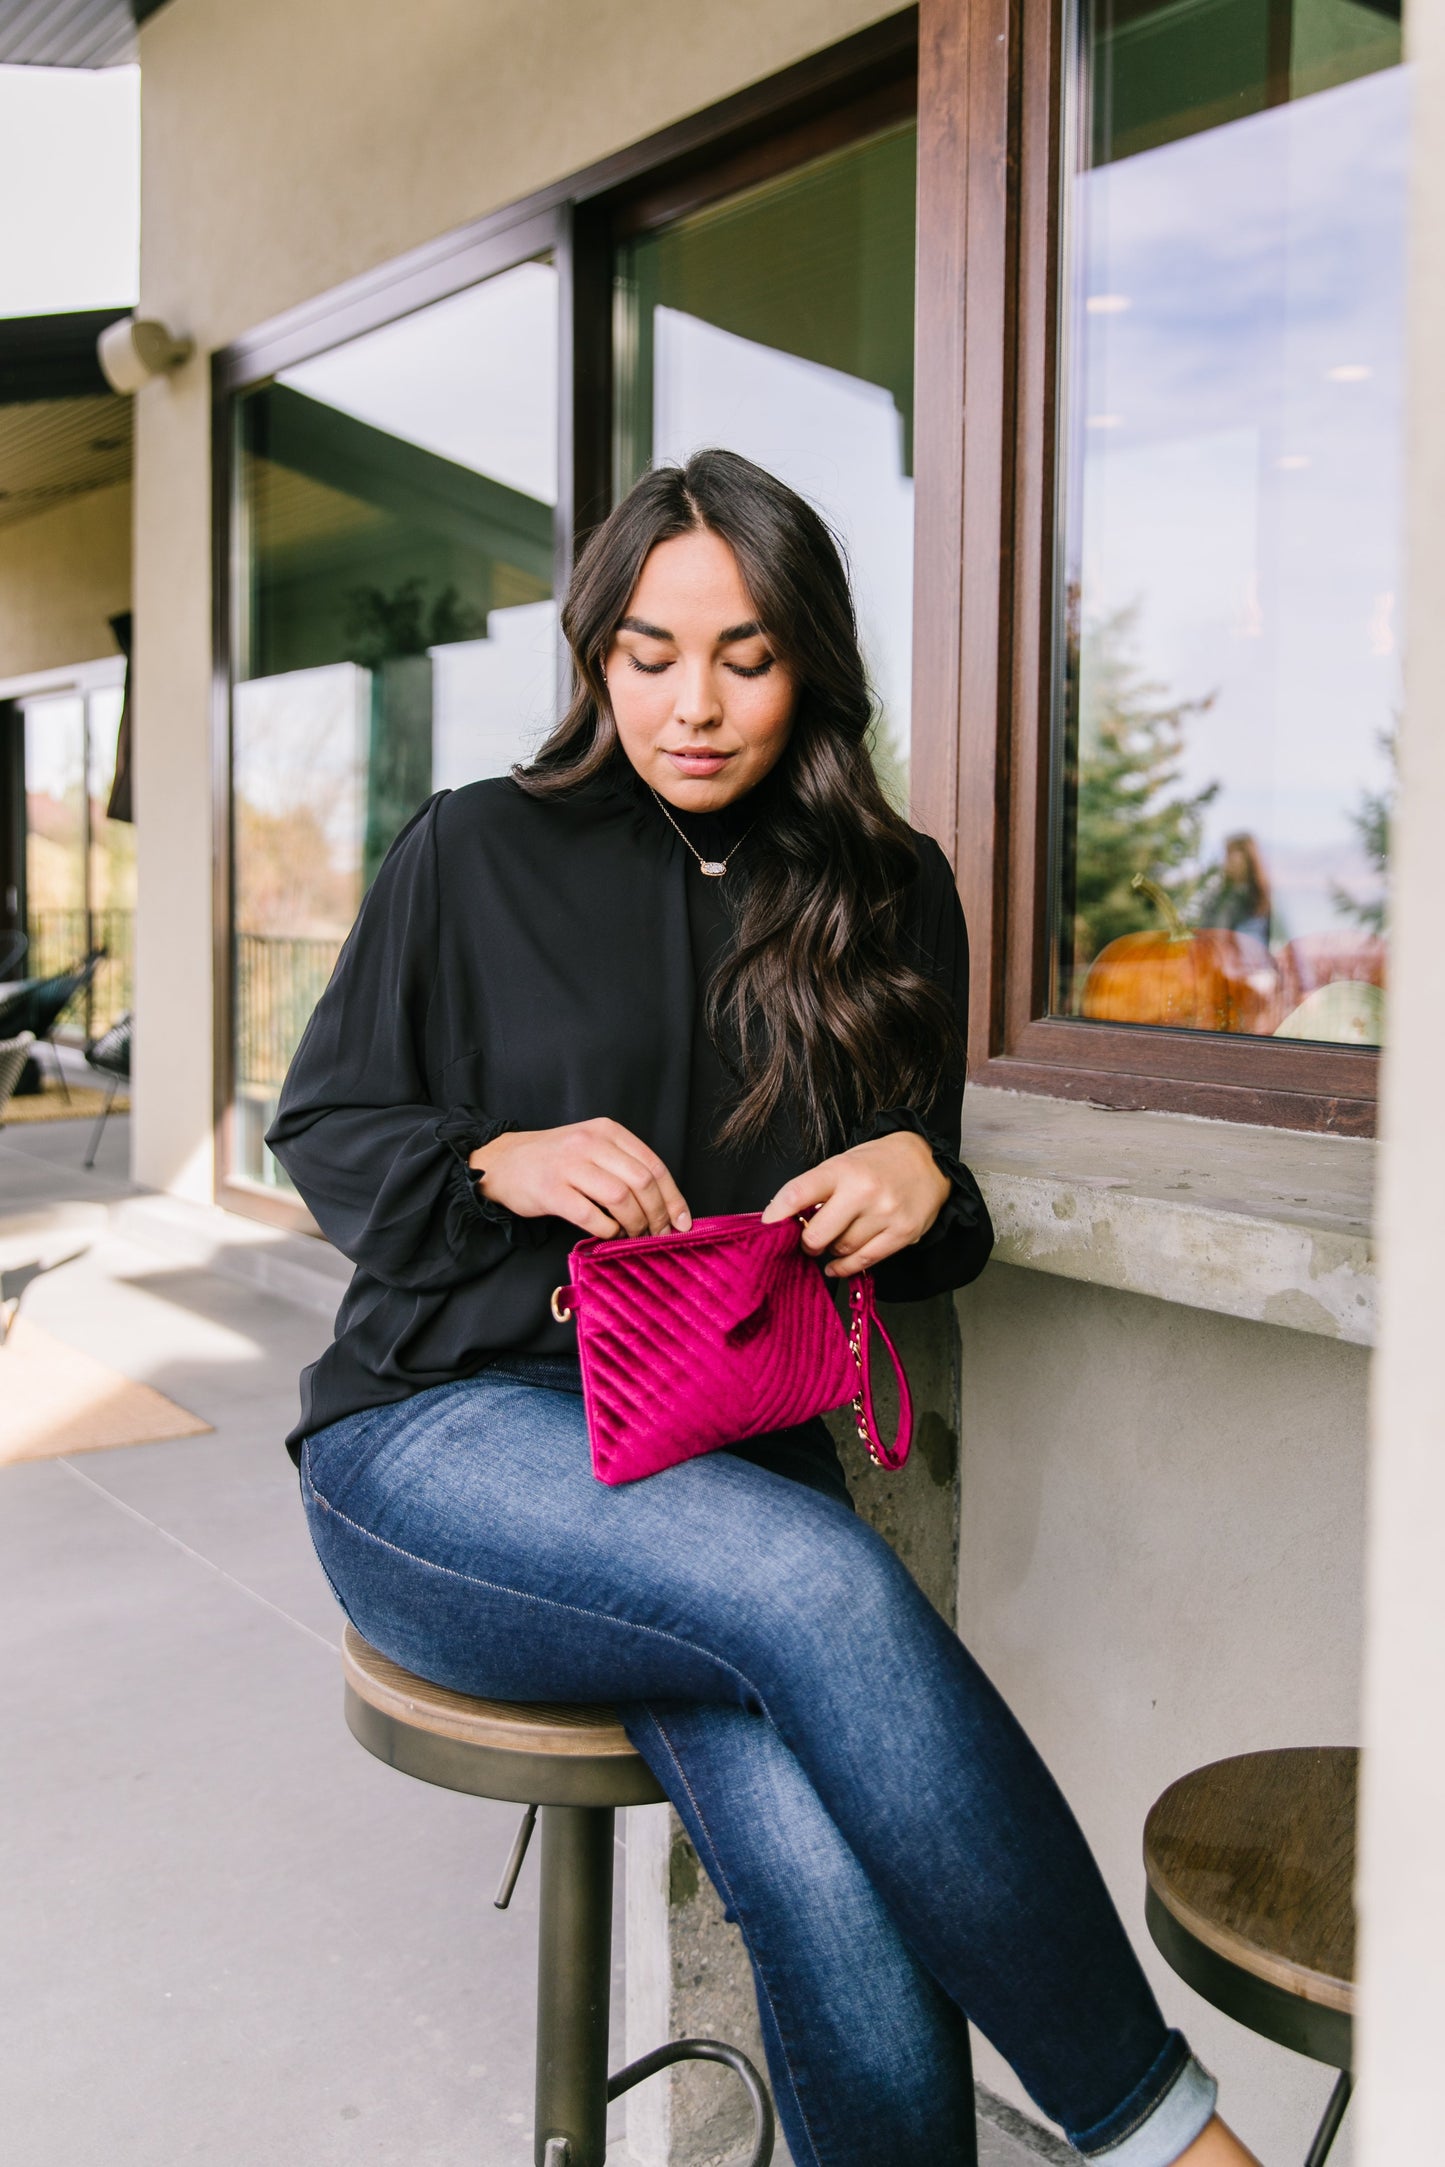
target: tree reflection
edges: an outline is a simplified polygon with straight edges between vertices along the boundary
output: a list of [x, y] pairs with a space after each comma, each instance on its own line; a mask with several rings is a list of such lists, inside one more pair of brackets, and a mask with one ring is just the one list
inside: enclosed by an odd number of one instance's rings
[[1135, 878], [1143, 874], [1166, 894], [1183, 919], [1190, 919], [1201, 883], [1200, 865], [1204, 812], [1221, 788], [1217, 781], [1192, 792], [1181, 785], [1186, 732], [1190, 718], [1207, 712], [1214, 698], [1174, 699], [1141, 669], [1135, 651], [1137, 605], [1082, 623], [1077, 586], [1068, 594], [1066, 617], [1066, 717], [1061, 847], [1065, 912], [1060, 941], [1061, 1004], [1078, 1011], [1079, 990], [1090, 963], [1112, 940], [1157, 926], [1158, 911]]

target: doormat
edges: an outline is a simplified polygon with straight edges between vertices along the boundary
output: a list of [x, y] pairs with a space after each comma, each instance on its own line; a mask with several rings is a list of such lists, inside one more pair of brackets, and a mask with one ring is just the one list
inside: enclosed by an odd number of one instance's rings
[[[22, 1097], [13, 1095], [0, 1111], [0, 1127], [16, 1124], [77, 1119], [95, 1120], [104, 1108], [107, 1094], [102, 1090], [72, 1085], [68, 1101], [58, 1083], [48, 1077], [41, 1092]], [[111, 1110], [117, 1116], [130, 1111], [129, 1095], [122, 1092], [117, 1095]]]
[[212, 1428], [148, 1385], [138, 1383], [56, 1339], [20, 1315], [0, 1351], [0, 1464], [208, 1434]]

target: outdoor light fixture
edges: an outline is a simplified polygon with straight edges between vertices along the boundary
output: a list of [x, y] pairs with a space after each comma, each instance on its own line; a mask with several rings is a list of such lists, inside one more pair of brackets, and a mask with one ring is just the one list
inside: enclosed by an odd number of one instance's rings
[[119, 394], [134, 394], [155, 378], [178, 366], [193, 353], [193, 341], [176, 335], [161, 321], [131, 316], [114, 323], [100, 334], [97, 344], [100, 365], [109, 384]]

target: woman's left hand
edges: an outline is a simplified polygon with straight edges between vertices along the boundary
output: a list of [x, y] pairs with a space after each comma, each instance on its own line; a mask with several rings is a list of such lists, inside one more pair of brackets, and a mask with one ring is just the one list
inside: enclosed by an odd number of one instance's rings
[[812, 1211], [802, 1234], [802, 1248], [813, 1256], [832, 1252], [826, 1271], [831, 1277], [851, 1276], [871, 1268], [890, 1255], [918, 1240], [932, 1225], [950, 1191], [950, 1182], [939, 1168], [925, 1139], [912, 1131], [901, 1131], [864, 1143], [829, 1158], [783, 1185], [761, 1214], [765, 1223]]

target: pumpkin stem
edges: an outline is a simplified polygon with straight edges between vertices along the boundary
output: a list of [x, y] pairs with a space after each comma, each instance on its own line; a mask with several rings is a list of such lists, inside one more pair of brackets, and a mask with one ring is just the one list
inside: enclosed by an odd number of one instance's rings
[[1172, 899], [1160, 885], [1142, 873], [1138, 873], [1130, 880], [1133, 891], [1145, 893], [1165, 918], [1168, 937], [1174, 940], [1186, 940], [1191, 937]]

